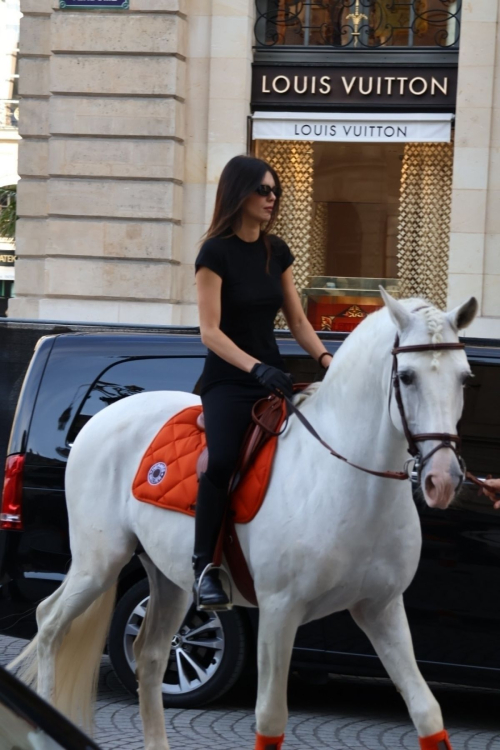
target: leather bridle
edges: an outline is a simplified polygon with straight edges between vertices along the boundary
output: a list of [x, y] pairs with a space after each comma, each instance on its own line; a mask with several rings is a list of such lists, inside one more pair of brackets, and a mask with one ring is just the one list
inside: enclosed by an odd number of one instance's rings
[[[397, 358], [398, 354], [403, 353], [457, 350], [463, 350], [466, 345], [459, 343], [441, 343], [406, 346], [400, 347], [399, 342], [399, 335], [397, 334], [392, 352], [393, 360], [391, 383], [400, 415], [404, 433], [408, 443], [408, 451], [412, 457], [416, 459], [416, 463], [418, 475], [418, 479], [420, 483], [422, 470], [430, 458], [440, 449], [449, 448], [455, 453], [462, 472], [462, 478], [460, 482], [460, 487], [466, 472], [465, 462], [460, 454], [461, 440], [459, 434], [441, 433], [428, 433], [412, 434], [409, 428], [402, 400]], [[423, 457], [417, 443], [428, 441], [439, 441], [437, 445]]]
[[[459, 343], [446, 343], [426, 344], [400, 347], [399, 342], [399, 335], [396, 335], [394, 346], [392, 350], [393, 362], [392, 368], [391, 383], [402, 422], [404, 433], [408, 443], [408, 451], [417, 464], [418, 478], [420, 482], [422, 469], [430, 458], [439, 450], [445, 448], [451, 448], [457, 457], [464, 477], [466, 473], [465, 464], [459, 452], [461, 441], [458, 435], [447, 433], [428, 433], [412, 434], [409, 428], [404, 408], [399, 380], [397, 355], [401, 353], [418, 352], [428, 352], [454, 350], [463, 350], [466, 345]], [[404, 471], [400, 472], [392, 471], [376, 471], [353, 463], [337, 452], [325, 441], [321, 438], [314, 428], [302, 413], [292, 402], [289, 398], [284, 396], [288, 409], [288, 413], [293, 413], [310, 433], [335, 457], [343, 461], [354, 468], [374, 476], [390, 479], [403, 480], [409, 479], [408, 465], [412, 459], [406, 462]], [[422, 457], [418, 444], [427, 440], [439, 441], [438, 445]]]

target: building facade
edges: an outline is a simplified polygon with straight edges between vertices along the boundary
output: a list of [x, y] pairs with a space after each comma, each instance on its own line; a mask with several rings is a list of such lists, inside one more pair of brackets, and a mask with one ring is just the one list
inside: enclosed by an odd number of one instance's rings
[[[0, 189], [17, 184], [18, 143], [19, 139], [18, 128], [19, 105], [18, 98], [18, 76], [17, 67], [20, 13], [19, 0], [0, 0]], [[8, 302], [13, 293], [14, 279], [15, 243], [11, 237], [3, 237], [0, 231], [0, 316], [5, 316]], [[10, 194], [0, 192], [0, 213], [5, 210], [12, 199]]]
[[463, 5], [435, 0], [415, 0], [394, 7], [372, 0], [21, 0], [20, 77], [20, 131], [16, 283], [16, 297], [9, 303], [9, 316], [43, 319], [197, 325], [193, 261], [212, 212], [218, 176], [228, 159], [239, 153], [256, 153], [277, 167], [285, 190], [277, 230], [289, 243], [296, 257], [294, 277], [309, 317], [317, 328], [348, 330], [379, 305], [378, 282], [401, 295], [423, 295], [442, 306], [457, 305], [473, 293], [480, 301], [480, 315], [470, 331], [475, 336], [500, 337], [500, 227], [496, 205], [500, 190], [500, 57], [495, 54], [498, 43], [498, 0], [479, 0]]

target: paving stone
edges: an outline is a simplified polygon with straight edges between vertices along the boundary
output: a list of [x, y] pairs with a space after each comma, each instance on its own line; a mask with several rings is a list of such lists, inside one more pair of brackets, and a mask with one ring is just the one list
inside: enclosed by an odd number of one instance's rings
[[[402, 700], [388, 681], [340, 677], [333, 679], [326, 685], [310, 685], [300, 679], [292, 677], [289, 690], [290, 713], [284, 750], [328, 749], [337, 750], [418, 750], [418, 741]], [[255, 686], [250, 682], [236, 687], [216, 703], [200, 709], [165, 709], [165, 720], [172, 750], [249, 750], [253, 747], [255, 727], [253, 708]], [[442, 707], [455, 750], [500, 750], [500, 721], [497, 709], [500, 691], [433, 685], [433, 690]], [[95, 720], [95, 739], [103, 750], [143, 750], [142, 727], [137, 700], [126, 692], [117, 679], [107, 656], [102, 657]], [[0, 636], [0, 664], [5, 665], [14, 658], [25, 645], [25, 641]]]

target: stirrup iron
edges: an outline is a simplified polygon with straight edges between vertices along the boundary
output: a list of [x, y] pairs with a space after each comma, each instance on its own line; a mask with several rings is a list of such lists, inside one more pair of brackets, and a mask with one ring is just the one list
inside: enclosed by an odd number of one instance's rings
[[[202, 572], [198, 580], [196, 588], [196, 598], [195, 602], [197, 610], [206, 611], [230, 611], [233, 607], [233, 599], [232, 584], [230, 576], [226, 568], [222, 565], [216, 565], [213, 563], [209, 563]], [[200, 603], [200, 593], [201, 585], [205, 576], [212, 570], [216, 570], [223, 573], [227, 581], [229, 589], [229, 602], [224, 605], [205, 605]]]

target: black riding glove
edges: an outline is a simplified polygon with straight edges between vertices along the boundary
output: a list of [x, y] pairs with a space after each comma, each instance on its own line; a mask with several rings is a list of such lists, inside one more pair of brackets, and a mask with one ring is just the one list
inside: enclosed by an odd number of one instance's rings
[[281, 397], [284, 395], [291, 398], [293, 394], [293, 382], [290, 375], [275, 367], [262, 363], [256, 363], [250, 372], [260, 384], [267, 388], [275, 394]]

